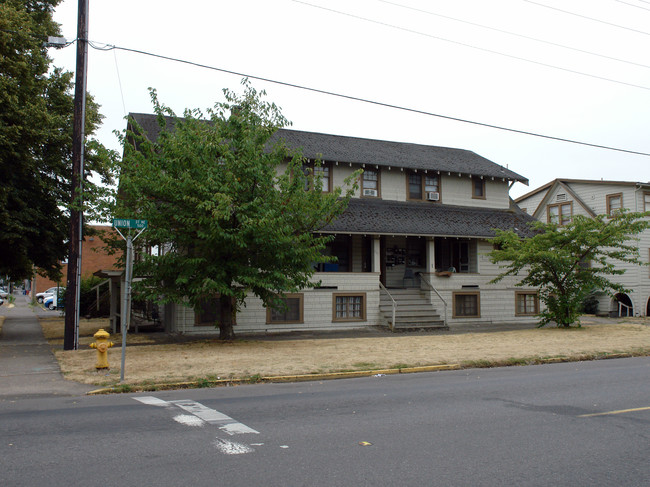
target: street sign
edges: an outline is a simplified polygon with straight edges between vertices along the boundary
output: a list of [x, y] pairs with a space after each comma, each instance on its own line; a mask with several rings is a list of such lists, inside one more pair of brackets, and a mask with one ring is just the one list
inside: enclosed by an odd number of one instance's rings
[[119, 228], [142, 229], [146, 229], [148, 225], [148, 220], [128, 219], [113, 219], [113, 227]]

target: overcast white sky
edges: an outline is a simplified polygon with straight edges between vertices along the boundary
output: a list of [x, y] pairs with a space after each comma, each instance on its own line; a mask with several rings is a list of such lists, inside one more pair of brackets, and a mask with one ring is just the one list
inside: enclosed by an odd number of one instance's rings
[[[650, 154], [650, 0], [390, 0], [199, 0], [116, 0], [106, 1], [90, 0], [89, 38], [98, 45], [107, 44], [164, 55], [245, 74], [462, 119]], [[517, 183], [510, 193], [515, 198], [557, 177], [635, 181], [650, 181], [650, 157], [559, 142], [319, 94], [252, 79], [253, 87], [267, 90], [268, 100], [279, 104], [293, 129], [469, 149], [530, 179], [530, 187]], [[152, 112], [147, 87], [156, 88], [162, 101], [181, 114], [184, 108], [207, 108], [222, 99], [222, 87], [240, 90], [241, 77], [133, 53], [90, 49], [88, 89], [101, 105], [106, 118], [98, 137], [107, 147], [120, 149], [112, 130], [123, 130], [126, 112]], [[77, 0], [65, 0], [54, 13], [66, 39], [76, 38]], [[50, 49], [55, 65], [75, 71], [75, 45], [57, 51]]]

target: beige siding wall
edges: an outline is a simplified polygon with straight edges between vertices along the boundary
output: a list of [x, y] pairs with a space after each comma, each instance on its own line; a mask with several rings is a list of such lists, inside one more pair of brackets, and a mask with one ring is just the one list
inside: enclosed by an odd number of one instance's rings
[[[503, 269], [497, 264], [491, 263], [488, 255], [492, 249], [492, 245], [483, 239], [477, 242], [478, 273], [455, 273], [448, 277], [439, 277], [432, 274], [426, 275], [426, 279], [433, 285], [447, 303], [447, 316], [450, 326], [462, 323], [506, 323], [510, 322], [523, 323], [534, 323], [538, 321], [535, 316], [515, 316], [515, 292], [520, 291], [536, 291], [533, 289], [516, 286], [521, 279], [517, 277], [508, 277], [495, 284], [490, 283]], [[480, 301], [480, 318], [453, 318], [453, 292], [479, 291]], [[425, 283], [421, 288], [427, 292], [433, 305], [442, 315], [444, 311], [444, 306], [435, 292], [429, 290]]]
[[[303, 291], [304, 299], [304, 322], [299, 324], [266, 324], [267, 313], [260, 299], [252, 295], [246, 299], [246, 305], [237, 316], [237, 324], [235, 328], [235, 333], [268, 333], [301, 330], [327, 330], [360, 328], [380, 324], [381, 320], [379, 313], [379, 273], [316, 273], [313, 278], [314, 283], [320, 281], [321, 289], [311, 289]], [[363, 321], [351, 321], [347, 322], [333, 321], [333, 294], [352, 292], [365, 295], [366, 319]], [[194, 326], [194, 312], [190, 307], [176, 306], [174, 310], [176, 327], [173, 331], [189, 334], [219, 333], [217, 328], [203, 326]]]
[[546, 195], [548, 191], [542, 191], [523, 200], [516, 204], [523, 210], [525, 210], [528, 215], [533, 215]]
[[[630, 211], [644, 211], [643, 190], [635, 190], [635, 186], [617, 184], [578, 182], [572, 182], [567, 185], [578, 197], [578, 198], [596, 214], [607, 214], [607, 194], [623, 194], [623, 206]], [[625, 274], [618, 276], [609, 276], [610, 280], [621, 284], [631, 291], [627, 293], [634, 307], [634, 314], [638, 316], [647, 316], [648, 304], [650, 297], [650, 267], [618, 262], [616, 268], [625, 269]], [[573, 215], [590, 216], [588, 211], [577, 202], [566, 189], [559, 187], [551, 190], [547, 204], [557, 204], [557, 194], [567, 194], [566, 202], [572, 202]], [[650, 241], [650, 230], [647, 230], [637, 237], [640, 258], [645, 263], [649, 263]], [[611, 297], [603, 293], [599, 298], [599, 314], [606, 314], [618, 308]], [[536, 195], [519, 203], [519, 207], [529, 207], [529, 214], [536, 201], [541, 201], [543, 195]], [[547, 222], [547, 212], [545, 206], [535, 216], [542, 222]]]
[[486, 199], [480, 199], [472, 198], [473, 186], [473, 180], [467, 176], [451, 175], [453, 176], [443, 176], [441, 186], [441, 200], [444, 204], [485, 208], [509, 208], [509, 200], [508, 185], [507, 181], [487, 179], [485, 181], [485, 187]]
[[[487, 208], [509, 208], [509, 201], [508, 182], [497, 179], [486, 179], [486, 199], [472, 199], [472, 179], [465, 175], [461, 176], [442, 174], [440, 187], [441, 198], [440, 203], [451, 205]], [[399, 201], [407, 201], [407, 183], [408, 171], [397, 168], [380, 167], [380, 195], [382, 200]], [[344, 187], [344, 180], [358, 170], [363, 168], [358, 165], [340, 164], [332, 163], [332, 180], [334, 186]], [[278, 171], [285, 171], [286, 165], [281, 165]], [[360, 197], [360, 189], [355, 192], [355, 197]], [[367, 168], [378, 169], [373, 166], [368, 165]]]

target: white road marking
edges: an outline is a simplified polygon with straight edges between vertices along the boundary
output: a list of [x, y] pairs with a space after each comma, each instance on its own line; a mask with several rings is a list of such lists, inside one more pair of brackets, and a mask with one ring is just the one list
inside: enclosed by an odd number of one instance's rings
[[181, 414], [174, 417], [173, 419], [178, 422], [187, 426], [200, 427], [204, 426], [206, 423], [201, 419], [195, 416], [185, 414]]
[[259, 434], [259, 432], [243, 424], [224, 414], [209, 408], [197, 402], [189, 400], [180, 400], [178, 401], [172, 401], [172, 403], [190, 413], [211, 424], [218, 425], [220, 429], [230, 435], [251, 433], [252, 434]]
[[155, 397], [150, 396], [134, 397], [134, 399], [144, 404], [162, 407], [171, 407], [176, 406], [188, 412], [197, 418], [207, 423], [217, 425], [221, 430], [230, 435], [241, 434], [259, 434], [259, 432], [247, 426], [224, 414], [194, 401], [190, 400], [165, 401]]
[[217, 437], [213, 443], [218, 450], [222, 453], [232, 455], [250, 453], [255, 451], [254, 449], [247, 445], [218, 438]]
[[168, 407], [171, 404], [168, 402], [155, 397], [149, 396], [145, 396], [141, 397], [135, 397], [134, 399], [144, 404], [156, 406]]

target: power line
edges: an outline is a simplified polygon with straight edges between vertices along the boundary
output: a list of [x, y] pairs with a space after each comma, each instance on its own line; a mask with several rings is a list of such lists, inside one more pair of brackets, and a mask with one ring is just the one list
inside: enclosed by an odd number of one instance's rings
[[650, 36], [650, 32], [643, 31], [627, 27], [617, 24], [612, 23], [602, 20], [586, 16], [554, 7], [540, 3], [530, 0], [523, 0], [523, 1], [553, 10], [559, 11], [566, 14], [571, 15], [601, 23], [611, 26], [630, 31]]
[[[637, 5], [627, 2], [620, 0], [614, 0], [620, 3], [625, 4], [629, 6], [635, 7], [643, 10], [650, 11], [650, 8], [648, 8]], [[649, 2], [644, 2], [647, 3]]]
[[387, 27], [438, 40], [489, 53], [533, 64], [584, 76], [610, 82], [642, 89], [650, 91], [650, 87], [639, 85], [579, 71], [561, 67], [509, 54], [507, 54], [494, 50], [475, 46], [464, 42], [456, 41], [410, 29], [383, 22], [370, 19], [357, 15], [310, 3], [300, 0], [290, 0], [296, 3], [346, 16], [367, 22]]
[[646, 68], [650, 68], [650, 65], [643, 64], [614, 57], [553, 42], [493, 27], [441, 14], [417, 8], [404, 5], [387, 0], [376, 0], [376, 1], [392, 5], [398, 7], [446, 19], [465, 24], [489, 30], [545, 44], [594, 56], [619, 62]]
[[115, 49], [180, 63], [242, 77], [289, 87], [363, 103], [444, 119], [514, 133], [590, 147], [650, 157], [650, 153], [637, 151], [578, 141], [570, 139], [552, 136], [480, 122], [435, 113], [362, 98], [304, 86], [296, 84], [248, 74], [195, 62], [135, 49], [106, 44], [102, 47], [98, 47], [95, 42], [90, 41], [89, 44], [92, 48], [105, 51]]

